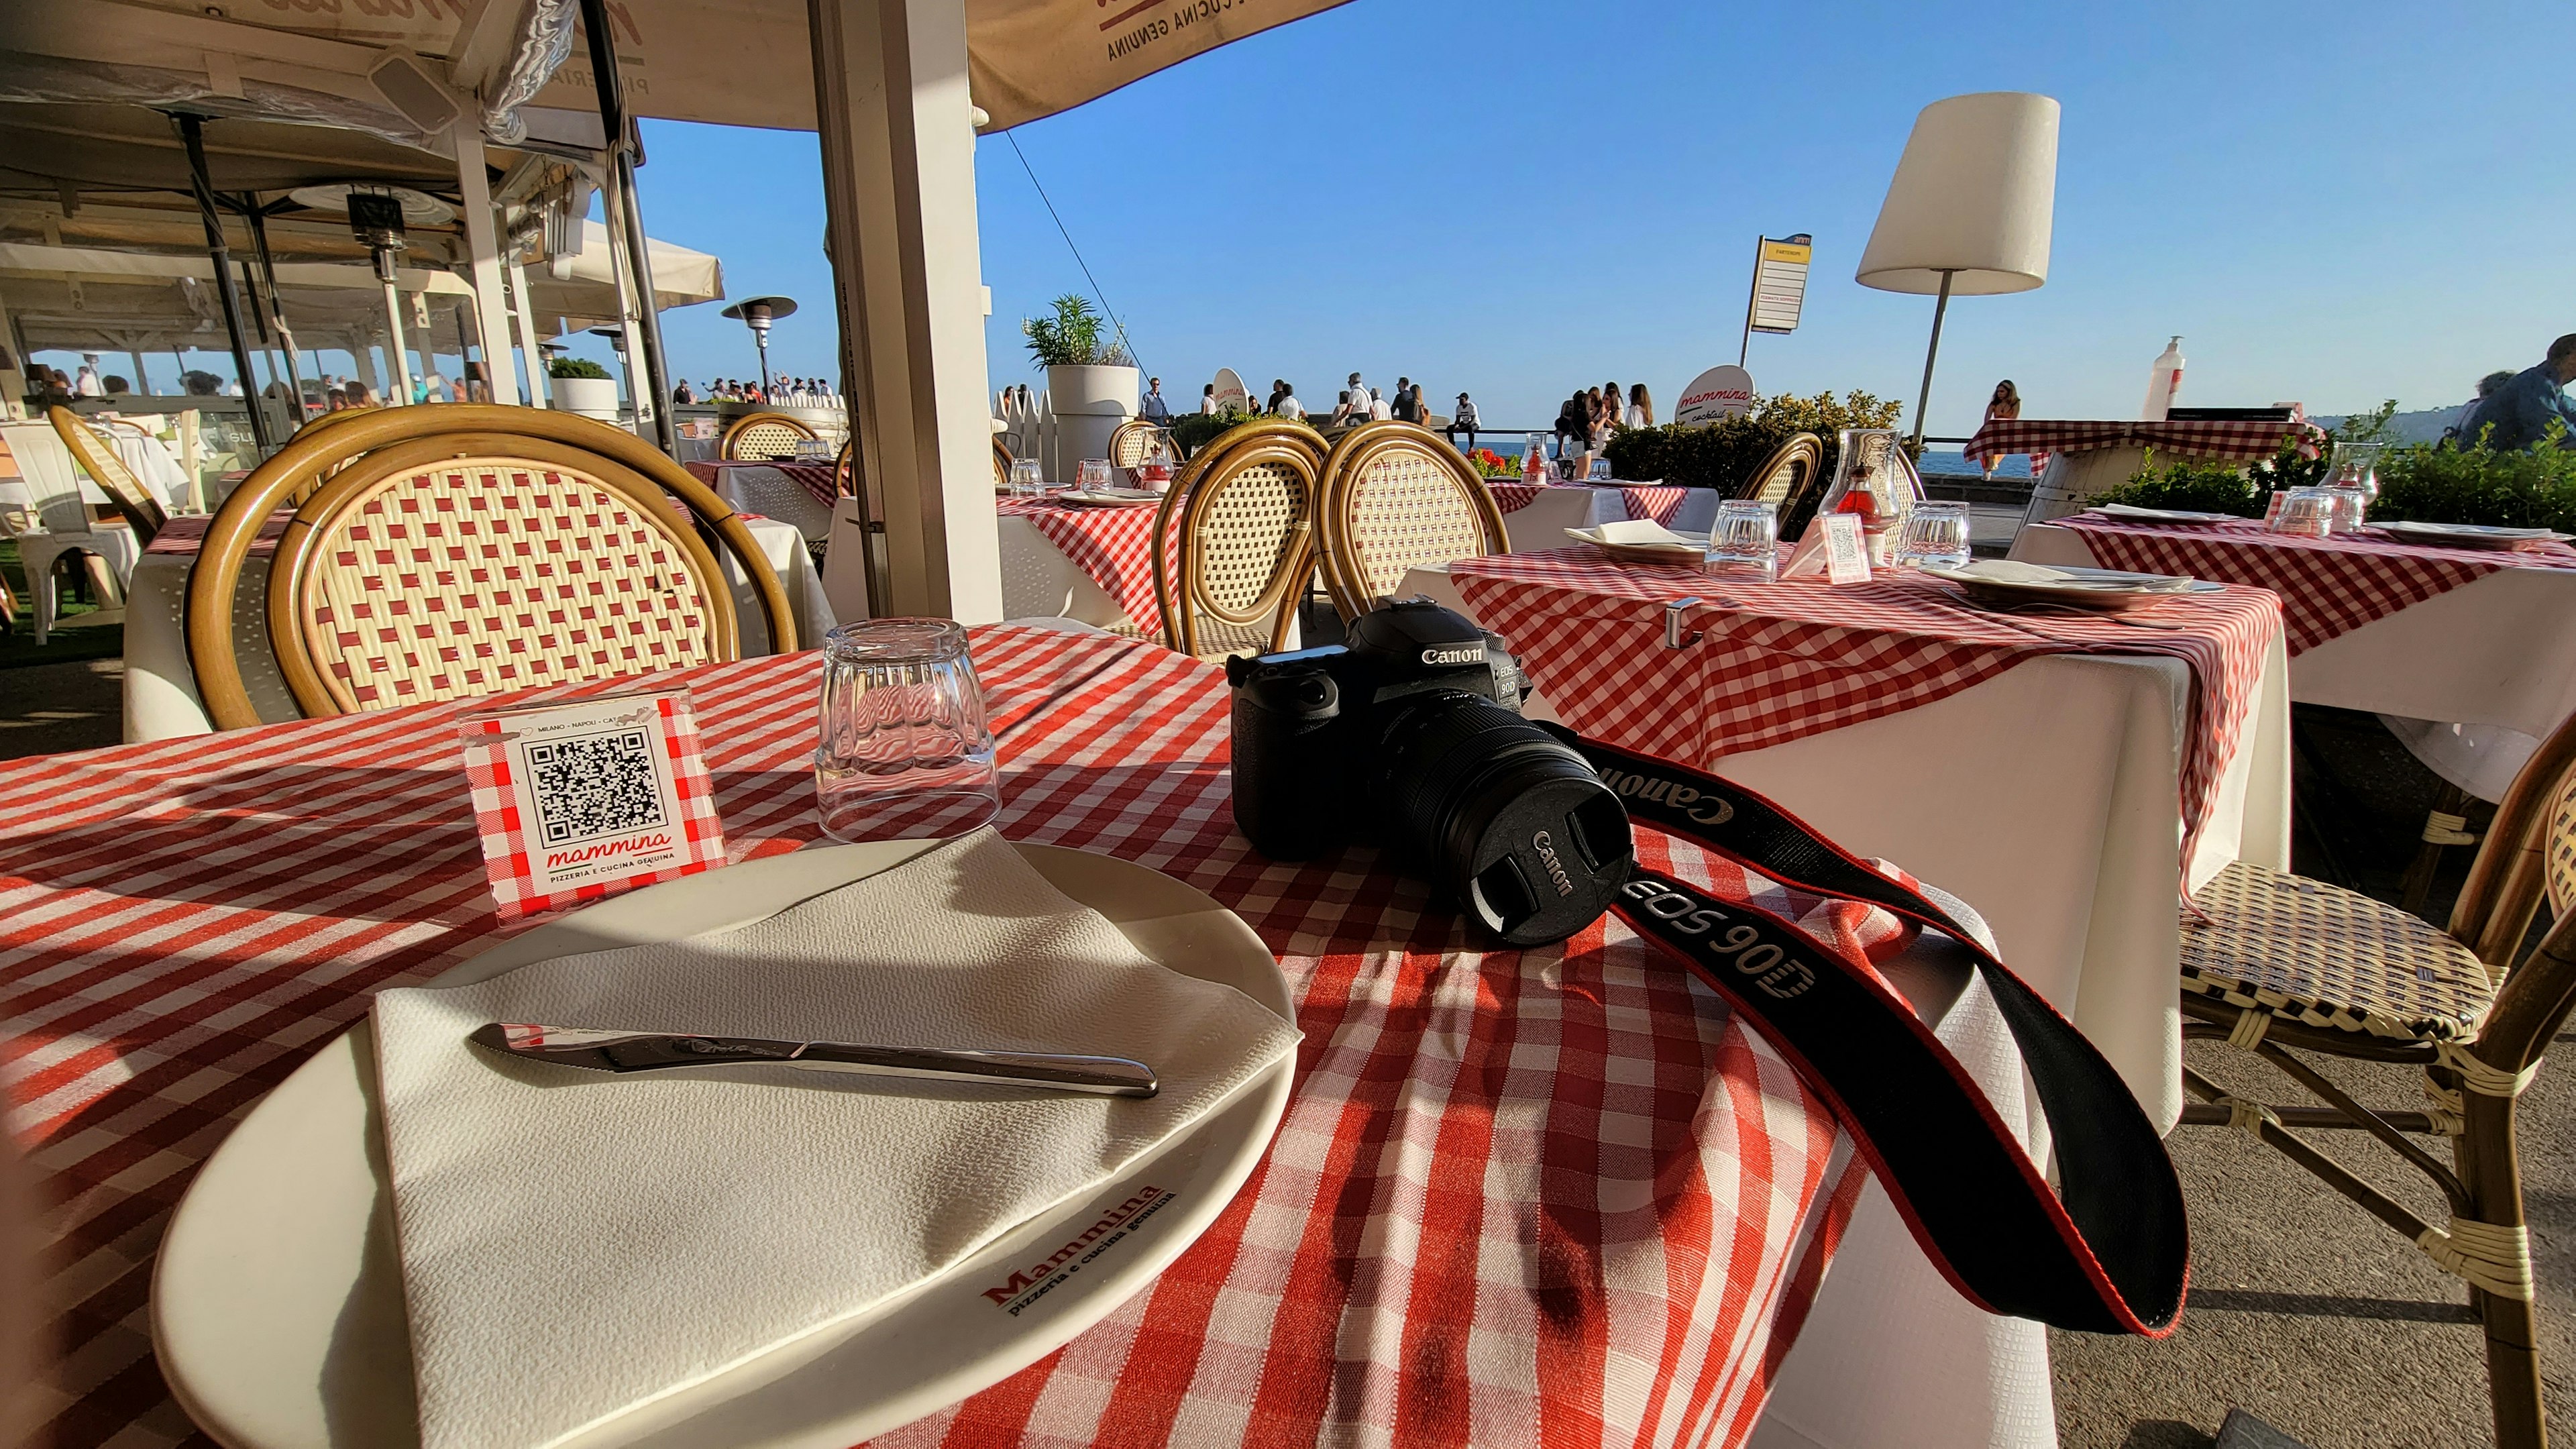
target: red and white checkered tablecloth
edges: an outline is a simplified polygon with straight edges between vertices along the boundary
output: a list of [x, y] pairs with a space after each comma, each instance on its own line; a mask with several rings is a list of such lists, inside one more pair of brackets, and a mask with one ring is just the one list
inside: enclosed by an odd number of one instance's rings
[[[200, 551], [213, 519], [210, 514], [172, 516], [157, 532], [144, 552], [163, 555], [193, 555]], [[249, 550], [249, 556], [259, 558], [273, 557], [276, 545], [294, 517], [294, 509], [281, 509], [273, 512], [263, 524]]]
[[712, 488], [718, 486], [723, 469], [733, 467], [763, 467], [776, 469], [800, 485], [826, 509], [834, 508], [838, 499], [836, 465], [828, 462], [812, 463], [781, 460], [730, 460], [713, 462], [691, 462], [684, 465], [692, 474]]
[[[1045, 500], [1018, 497], [996, 499], [999, 514], [1024, 518], [1052, 545], [1121, 606], [1130, 621], [1148, 638], [1159, 638], [1161, 626], [1154, 588], [1151, 552], [1156, 506], [1145, 504], [1120, 507], [1082, 507]], [[1174, 540], [1166, 540], [1167, 568], [1177, 569], [1177, 559], [1170, 556]]]
[[2022, 419], [1992, 419], [1984, 422], [1963, 447], [1963, 456], [1971, 462], [2014, 454], [2077, 453], [2120, 446], [2144, 445], [2172, 455], [2247, 460], [2273, 457], [2285, 438], [2296, 434], [2302, 456], [2317, 457], [2326, 437], [2321, 429], [2306, 422], [2234, 421], [2113, 421]]
[[[2253, 589], [2169, 600], [2123, 618], [2169, 626], [2153, 630], [2076, 615], [2002, 615], [1966, 607], [1950, 587], [1911, 571], [1882, 572], [1868, 585], [1827, 586], [1821, 580], [1750, 584], [1681, 567], [1618, 565], [1586, 548], [1453, 561], [1448, 570], [1470, 610], [1508, 642], [1566, 724], [1612, 743], [1722, 772], [1722, 759], [1925, 705], [1994, 677], [2026, 660], [2050, 653], [2161, 654], [2185, 659], [2193, 673], [2189, 753], [2181, 777], [2185, 862], [2251, 717], [2266, 649], [2281, 626], [2277, 600]], [[1680, 651], [1663, 647], [1665, 603], [1695, 595], [1702, 603], [1686, 611], [1686, 626], [1704, 637]]]
[[2287, 650], [2293, 656], [2407, 607], [2510, 567], [2576, 567], [2576, 551], [2558, 543], [2530, 552], [2481, 551], [2412, 545], [2368, 533], [2320, 539], [2272, 533], [2259, 523], [2179, 525], [2139, 524], [2085, 512], [2053, 520], [2047, 525], [2077, 532], [2100, 565], [2115, 569], [2183, 575], [2270, 590], [2279, 597], [2287, 629]]
[[[1652, 485], [1608, 485], [1616, 488], [1623, 497], [1626, 517], [1631, 520], [1651, 519], [1667, 527], [1688, 496], [1688, 489], [1680, 486]], [[1543, 485], [1489, 480], [1486, 485], [1501, 513], [1507, 515], [1526, 507], [1537, 499], [1543, 487], [1588, 487], [1593, 485]]]
[[[1452, 915], [1361, 850], [1298, 867], [1262, 862], [1230, 828], [1225, 691], [1214, 668], [1131, 641], [995, 626], [972, 636], [1001, 748], [1006, 835], [1114, 854], [1173, 874], [1227, 902], [1279, 953], [1300, 1002], [1299, 1084], [1267, 1162], [1208, 1232], [1143, 1295], [1014, 1379], [886, 1437], [895, 1445], [1342, 1443], [1740, 1443], [1750, 1431], [1863, 1182], [1846, 1140], [1773, 1048], [1614, 921], [1544, 951], [1478, 953]], [[12, 1127], [50, 1187], [56, 1363], [37, 1395], [41, 1441], [66, 1446], [174, 1444], [192, 1437], [150, 1356], [147, 1304], [154, 1246], [194, 1171], [256, 1099], [364, 1011], [372, 990], [426, 980], [497, 939], [450, 706], [428, 706], [0, 765], [0, 992]], [[809, 768], [818, 657], [808, 652], [645, 677], [692, 692], [733, 859], [779, 854], [816, 840]], [[1734, 869], [1647, 835], [1646, 858], [1729, 891], [1753, 889]], [[518, 696], [569, 698], [633, 680]]]

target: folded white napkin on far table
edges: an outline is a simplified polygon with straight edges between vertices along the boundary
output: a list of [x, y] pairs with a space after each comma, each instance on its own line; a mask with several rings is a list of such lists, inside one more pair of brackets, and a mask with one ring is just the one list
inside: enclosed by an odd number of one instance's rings
[[[541, 962], [473, 986], [387, 990], [373, 1004], [384, 1119], [425, 1449], [539, 1447], [889, 1300], [1053, 1205], [1107, 1181], [1148, 1149], [1197, 1121], [1296, 1043], [1296, 1028], [1231, 988], [1179, 975], [1146, 958], [1103, 917], [1063, 896], [989, 829], [740, 929]], [[614, 1075], [499, 1058], [465, 1038], [492, 1020], [609, 1029], [1118, 1055], [1144, 1061], [1160, 1074], [1160, 1095], [1140, 1100], [769, 1068]]]

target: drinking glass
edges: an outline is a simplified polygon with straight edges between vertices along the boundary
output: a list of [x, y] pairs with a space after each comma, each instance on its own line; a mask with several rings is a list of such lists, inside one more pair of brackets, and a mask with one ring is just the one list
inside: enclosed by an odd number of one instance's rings
[[1043, 491], [1043, 481], [1039, 462], [1034, 459], [1015, 459], [1011, 466], [1010, 489], [1013, 496], [1039, 497]]
[[1971, 561], [1969, 505], [1964, 501], [1926, 500], [1915, 502], [1902, 518], [1892, 552], [1893, 565], [1903, 568], [1961, 568]]
[[1088, 458], [1080, 461], [1078, 466], [1077, 483], [1080, 489], [1087, 492], [1104, 489], [1110, 486], [1112, 477], [1111, 463], [1105, 458]]
[[2364, 524], [2369, 499], [2367, 494], [2357, 485], [2338, 483], [2322, 489], [2331, 501], [2334, 533], [2341, 534], [2358, 531]]
[[2319, 487], [2301, 487], [2288, 490], [2270, 524], [2271, 531], [2288, 535], [2326, 537], [2337, 530], [2333, 489]]
[[1592, 462], [1589, 474], [1589, 479], [1607, 481], [1613, 477], [1610, 461], [1605, 457], [1596, 457]]
[[822, 830], [835, 839], [849, 842], [954, 837], [986, 824], [999, 808], [995, 747], [962, 625], [943, 619], [894, 618], [846, 624], [827, 633], [815, 770]]
[[1776, 504], [1762, 499], [1730, 499], [1721, 501], [1711, 529], [1703, 571], [1710, 575], [1771, 582], [1776, 579], [1778, 563]]

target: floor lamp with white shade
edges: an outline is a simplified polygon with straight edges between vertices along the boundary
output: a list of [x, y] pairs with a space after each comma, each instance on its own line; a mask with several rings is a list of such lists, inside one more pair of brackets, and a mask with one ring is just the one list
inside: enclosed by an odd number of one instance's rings
[[1965, 95], [1933, 102], [1918, 115], [1857, 271], [1856, 281], [1875, 289], [1938, 296], [1912, 436], [1919, 450], [1947, 301], [1954, 295], [1991, 295], [2034, 290], [2045, 283], [2049, 258], [2060, 107], [2055, 99], [2035, 94], [2000, 92]]

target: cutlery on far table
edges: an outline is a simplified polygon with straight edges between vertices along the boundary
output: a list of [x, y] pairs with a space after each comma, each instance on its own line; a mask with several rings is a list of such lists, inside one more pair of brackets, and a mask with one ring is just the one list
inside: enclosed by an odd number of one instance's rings
[[1143, 1098], [1155, 1096], [1159, 1085], [1153, 1069], [1141, 1062], [1113, 1057], [795, 1041], [701, 1035], [645, 1033], [492, 1022], [468, 1035], [476, 1045], [518, 1058], [595, 1071], [622, 1073], [718, 1066], [781, 1065], [818, 1071], [946, 1080]]

